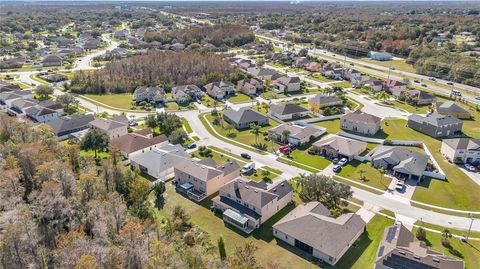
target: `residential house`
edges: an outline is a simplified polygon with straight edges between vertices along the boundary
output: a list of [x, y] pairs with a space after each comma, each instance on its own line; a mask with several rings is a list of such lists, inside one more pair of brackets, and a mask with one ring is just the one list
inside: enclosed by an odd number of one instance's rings
[[53, 83], [55, 83], [67, 80], [68, 79], [66, 75], [61, 74], [57, 74], [53, 73], [54, 74], [49, 73], [48, 74], [42, 75], [40, 75], [40, 77], [48, 82]]
[[358, 71], [352, 68], [348, 68], [344, 70], [343, 69], [342, 78], [351, 82], [355, 84], [361, 81], [362, 74]]
[[331, 95], [318, 94], [308, 100], [310, 110], [316, 113], [320, 113], [321, 109], [325, 107], [334, 106], [338, 106], [343, 105], [343, 101], [342, 99], [332, 95]]
[[129, 33], [127, 29], [121, 29], [123, 30], [119, 30], [114, 32], [114, 36], [116, 39], [123, 40], [127, 40], [127, 38], [129, 35]]
[[452, 162], [459, 163], [480, 163], [480, 139], [466, 138], [456, 138], [452, 139], [443, 139], [440, 151], [444, 157], [448, 160]]
[[341, 65], [336, 63], [331, 63], [331, 62], [323, 65], [321, 72], [322, 75], [333, 78], [333, 79], [338, 80], [342, 78], [342, 71], [343, 69]]
[[319, 202], [310, 202], [306, 204], [298, 206], [273, 225], [273, 235], [278, 239], [313, 256], [321, 261], [334, 266], [364, 232], [366, 224], [359, 215], [352, 213], [347, 213], [335, 218], [330, 215], [330, 211]]
[[365, 142], [340, 136], [336, 135], [333, 135], [315, 142], [312, 146], [315, 151], [323, 156], [327, 156], [331, 158], [346, 158], [351, 161], [362, 153], [367, 149], [367, 143]]
[[275, 140], [280, 143], [288, 143], [294, 145], [304, 145], [310, 142], [314, 139], [320, 136], [326, 132], [326, 129], [322, 127], [312, 125], [308, 125], [304, 126], [292, 123], [285, 123], [269, 130], [268, 129], [268, 133], [273, 135]]
[[401, 96], [401, 94], [407, 90], [407, 84], [404, 83], [396, 80], [388, 79], [390, 80], [383, 81], [383, 89], [389, 92], [394, 96]]
[[101, 47], [101, 41], [98, 39], [93, 38], [89, 39], [84, 43], [82, 47], [86, 50], [90, 50], [97, 49]]
[[58, 118], [63, 114], [58, 111], [47, 107], [46, 107], [38, 105], [35, 105], [25, 109], [25, 114], [37, 122], [41, 123], [45, 123], [54, 120]]
[[300, 78], [296, 76], [292, 77], [285, 75], [283, 75], [275, 80], [273, 84], [273, 88], [272, 90], [277, 93], [286, 93], [300, 91]]
[[371, 161], [375, 168], [383, 168], [388, 171], [392, 170], [394, 176], [405, 179], [415, 179], [419, 182], [422, 178], [423, 174], [426, 169], [429, 158], [428, 156], [404, 147], [394, 146], [386, 146], [382, 145], [377, 147], [368, 154], [367, 153], [366, 159]]
[[277, 71], [273, 70], [274, 69], [260, 68], [251, 68], [247, 71], [255, 77], [259, 79], [266, 80], [273, 80], [273, 77], [277, 75]]
[[456, 118], [452, 116], [446, 116], [436, 113], [432, 113], [425, 116], [416, 114], [408, 116], [408, 127], [419, 132], [423, 133], [435, 138], [440, 137], [445, 137], [460, 134], [463, 126], [463, 121]]
[[191, 84], [187, 85], [184, 85], [176, 86], [172, 88], [172, 97], [179, 103], [183, 103], [187, 102], [191, 100], [195, 100], [199, 98], [203, 95], [203, 92], [198, 86]]
[[46, 56], [42, 59], [41, 63], [43, 67], [57, 66], [61, 66], [63, 63], [63, 58], [58, 55], [51, 54]]
[[228, 96], [234, 94], [236, 90], [234, 86], [231, 82], [225, 81], [221, 81], [219, 82], [213, 82], [208, 84], [204, 86], [208, 95], [218, 100], [224, 99]]
[[115, 138], [110, 140], [110, 145], [115, 147], [119, 149], [122, 154], [125, 158], [129, 158], [147, 152], [156, 148], [159, 148], [168, 144], [168, 138], [164, 135], [154, 136], [150, 130], [144, 129]]
[[391, 58], [393, 58], [391, 54], [383, 52], [379, 52], [371, 51], [369, 54], [371, 59], [373, 59], [379, 61], [388, 61], [393, 59]]
[[93, 120], [90, 124], [90, 128], [96, 129], [104, 133], [111, 139], [126, 135], [128, 133], [129, 121], [125, 114], [119, 116], [107, 119], [105, 118], [100, 118]]
[[262, 126], [269, 124], [268, 118], [262, 114], [256, 111], [249, 108], [241, 108], [237, 110], [231, 109], [227, 109], [223, 114], [223, 119], [228, 123], [232, 125], [237, 129], [242, 129], [249, 128], [251, 124], [254, 124]]
[[423, 241], [416, 241], [413, 233], [401, 223], [396, 224], [385, 228], [378, 250], [375, 260], [374, 268], [379, 269], [401, 269], [408, 268], [443, 269], [464, 269], [465, 267], [464, 261], [447, 256], [439, 252], [429, 249]]
[[0, 92], [0, 109], [3, 110], [11, 107], [13, 102], [20, 99], [31, 100], [32, 100], [32, 92], [29, 90], [19, 90], [15, 91], [8, 91]]
[[355, 111], [344, 115], [340, 118], [340, 127], [341, 129], [349, 131], [366, 135], [374, 135], [380, 130], [381, 126], [381, 118], [361, 111], [360, 109]]
[[8, 114], [12, 116], [18, 116], [25, 115], [25, 110], [33, 106], [37, 105], [38, 101], [37, 101], [33, 99], [25, 99], [19, 98], [13, 101], [12, 101], [10, 106], [7, 111], [7, 115]]
[[435, 103], [436, 101], [436, 95], [434, 94], [419, 90], [410, 90], [406, 92], [406, 98], [410, 100], [411, 100], [415, 99], [417, 105], [430, 105]]
[[174, 166], [175, 182], [178, 190], [185, 192], [188, 196], [196, 201], [200, 201], [209, 196], [219, 191], [220, 187], [234, 179], [240, 176], [241, 167], [234, 161], [229, 161], [222, 164], [218, 164], [211, 158], [207, 158], [201, 161], [191, 160], [186, 160]]
[[316, 62], [312, 62], [308, 63], [305, 67], [306, 70], [310, 72], [320, 72], [322, 69], [322, 65], [320, 63]]
[[285, 103], [281, 104], [272, 104], [269, 109], [269, 115], [281, 120], [291, 120], [303, 118], [308, 116], [311, 112], [307, 109], [296, 104], [292, 103]]
[[383, 84], [384, 84], [382, 80], [377, 79], [373, 78], [372, 78], [367, 82], [366, 81], [365, 86], [369, 88], [374, 92], [376, 93], [381, 91], [383, 88]]
[[139, 87], [133, 92], [133, 97], [136, 102], [142, 102], [142, 101], [158, 103], [166, 101], [165, 100], [165, 92], [163, 88], [157, 87], [151, 87], [141, 86], [143, 87]]
[[20, 86], [19, 85], [10, 83], [6, 81], [0, 80], [0, 93], [7, 92], [20, 91], [22, 90]]
[[471, 117], [471, 113], [467, 110], [465, 109], [461, 106], [452, 101], [446, 101], [444, 102], [437, 102], [436, 105], [436, 112], [439, 114], [447, 116], [452, 116], [459, 119], [470, 119]]
[[248, 79], [243, 79], [238, 81], [237, 84], [237, 89], [241, 92], [245, 94], [250, 95], [252, 96], [257, 94], [258, 92], [263, 90], [264, 86], [263, 85], [263, 81], [257, 78], [252, 78]]
[[189, 155], [186, 153], [184, 148], [180, 145], [167, 144], [148, 151], [131, 156], [129, 158], [133, 166], [139, 168], [141, 172], [145, 173], [161, 181], [166, 181], [174, 177], [174, 167], [179, 163], [190, 159]]
[[310, 62], [309, 60], [304, 57], [297, 57], [293, 62], [293, 66], [297, 68], [305, 68]]
[[235, 61], [235, 63], [240, 70], [246, 71], [250, 69], [255, 67], [255, 64], [250, 60], [243, 59], [239, 59]]
[[286, 206], [292, 201], [293, 189], [287, 181], [281, 181], [268, 185], [264, 182], [256, 182], [245, 178], [239, 177], [220, 187], [219, 195], [212, 200], [214, 208], [223, 212], [222, 216], [224, 221], [232, 225], [246, 233], [250, 233]]
[[52, 127], [53, 131], [58, 137], [60, 139], [64, 139], [68, 138], [68, 136], [81, 131], [88, 129], [90, 122], [94, 120], [93, 115], [89, 114], [87, 115], [75, 115], [63, 116], [45, 123], [51, 127]]

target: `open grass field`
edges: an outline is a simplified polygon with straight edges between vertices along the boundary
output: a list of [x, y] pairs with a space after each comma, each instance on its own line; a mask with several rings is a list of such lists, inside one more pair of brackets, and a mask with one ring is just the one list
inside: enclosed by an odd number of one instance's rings
[[376, 137], [393, 140], [395, 139], [402, 140], [408, 140], [423, 141], [446, 174], [447, 180], [442, 180], [427, 178], [422, 181], [417, 187], [413, 196], [413, 200], [444, 207], [467, 210], [480, 210], [479, 195], [480, 191], [480, 187], [463, 173], [456, 165], [448, 163], [440, 153], [441, 141], [415, 131], [407, 127], [407, 120], [395, 119], [385, 119], [382, 123], [382, 132], [377, 133]]
[[370, 58], [365, 57], [360, 59], [362, 60], [362, 61], [386, 67], [393, 67], [398, 70], [414, 73], [416, 72], [415, 68], [414, 66], [409, 64], [404, 60], [396, 60], [384, 61], [380, 61], [374, 60]]
[[84, 96], [92, 99], [100, 103], [106, 104], [106, 105], [117, 108], [122, 109], [132, 109], [132, 101], [133, 95], [130, 93], [125, 93], [123, 94], [106, 94], [102, 95], [86, 94]]
[[174, 206], [178, 205], [182, 206], [191, 217], [191, 221], [197, 226], [209, 234], [213, 243], [217, 242], [218, 238], [222, 237], [225, 243], [227, 252], [227, 256], [232, 254], [236, 246], [240, 246], [245, 243], [251, 241], [258, 247], [256, 254], [257, 259], [265, 266], [269, 261], [277, 262], [289, 268], [330, 268], [328, 267], [319, 267], [300, 255], [308, 256], [298, 251], [284, 243], [274, 239], [271, 226], [294, 208], [293, 204], [288, 206], [275, 215], [249, 236], [234, 228], [225, 224], [220, 216], [216, 216], [210, 209], [211, 201], [211, 196], [198, 204], [186, 198], [175, 192], [174, 188], [171, 184], [167, 184], [166, 189], [164, 210], [171, 210]]

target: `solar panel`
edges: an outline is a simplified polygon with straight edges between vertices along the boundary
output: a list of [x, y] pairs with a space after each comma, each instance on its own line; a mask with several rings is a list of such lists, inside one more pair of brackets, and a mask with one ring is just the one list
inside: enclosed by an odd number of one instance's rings
[[387, 234], [386, 240], [387, 240], [390, 244], [392, 240], [395, 236], [397, 228], [397, 226], [392, 226], [394, 227], [390, 227]]
[[384, 248], [386, 247], [382, 246], [379, 248], [378, 255], [377, 257], [381, 257], [382, 256], [384, 252]]

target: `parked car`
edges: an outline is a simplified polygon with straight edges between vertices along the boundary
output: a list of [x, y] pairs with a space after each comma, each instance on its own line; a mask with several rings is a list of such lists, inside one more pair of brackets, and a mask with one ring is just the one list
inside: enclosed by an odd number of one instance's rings
[[432, 77], [430, 77], [429, 80], [434, 81], [436, 81], [436, 78]]
[[476, 96], [475, 99], [480, 100], [480, 96]]
[[422, 83], [421, 86], [426, 87], [428, 87], [427, 84]]
[[241, 172], [243, 174], [248, 174], [254, 171], [255, 169], [255, 162], [252, 162], [248, 163], [244, 166], [242, 167]]
[[448, 82], [445, 84], [453, 86], [454, 85], [453, 82]]
[[463, 166], [469, 171], [474, 172], [476, 171], [476, 169], [473, 165], [467, 163]]
[[130, 121], [129, 125], [130, 127], [137, 126], [138, 126], [138, 122], [132, 121]]
[[197, 145], [194, 143], [189, 144], [187, 145], [187, 149], [192, 149], [196, 148]]
[[347, 164], [348, 160], [347, 158], [343, 158], [338, 162], [338, 166], [339, 165], [343, 166]]
[[308, 154], [312, 155], [316, 155], [317, 153], [314, 149], [310, 149], [306, 152], [308, 152]]
[[342, 168], [342, 166], [337, 164], [338, 165], [333, 166], [333, 171], [336, 173], [340, 172]]
[[395, 189], [399, 192], [404, 192], [405, 190], [405, 186], [404, 184], [399, 182], [398, 184], [397, 182]]
[[284, 145], [280, 147], [279, 150], [282, 154], [287, 154], [292, 151], [291, 150], [291, 149], [288, 145]]
[[332, 161], [333, 164], [338, 164], [339, 160], [338, 158], [334, 158]]
[[251, 156], [249, 154], [245, 153], [241, 153], [241, 157], [247, 159], [251, 159]]
[[352, 63], [350, 63], [350, 66], [354, 66], [354, 64]]
[[415, 83], [420, 83], [420, 81], [418, 80], [414, 80]]

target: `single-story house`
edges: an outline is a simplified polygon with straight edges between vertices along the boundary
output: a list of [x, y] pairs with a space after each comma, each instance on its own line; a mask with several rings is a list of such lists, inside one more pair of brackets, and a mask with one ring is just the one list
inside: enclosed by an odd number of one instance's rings
[[48, 122], [46, 124], [50, 126], [53, 130], [56, 135], [61, 139], [66, 139], [69, 135], [86, 129], [89, 127], [89, 123], [94, 120], [93, 115], [89, 114], [85, 115], [75, 115], [63, 116]]
[[188, 196], [196, 201], [200, 201], [209, 196], [219, 191], [220, 187], [234, 179], [240, 176], [241, 167], [234, 161], [229, 161], [218, 165], [212, 158], [207, 158], [201, 161], [191, 160], [186, 160], [174, 166], [175, 181], [177, 189], [187, 193]]
[[148, 151], [131, 156], [130, 159], [132, 166], [139, 168], [141, 172], [146, 173], [151, 176], [161, 181], [166, 181], [174, 177], [174, 167], [179, 163], [190, 159], [189, 155], [186, 153], [184, 148], [180, 145], [167, 144]]
[[319, 113], [322, 108], [332, 106], [343, 105], [343, 100], [340, 98], [330, 95], [318, 94], [308, 100], [310, 110], [316, 113]]
[[247, 71], [255, 77], [259, 79], [266, 80], [272, 80], [272, 76], [273, 78], [276, 74], [277, 76], [277, 71], [273, 70], [274, 69], [260, 68], [251, 68]]
[[322, 65], [320, 63], [316, 62], [312, 62], [308, 63], [305, 67], [306, 70], [310, 72], [320, 72], [322, 69]]
[[332, 217], [329, 210], [319, 202], [310, 202], [306, 204], [298, 206], [273, 225], [273, 233], [274, 237], [288, 244], [305, 252], [322, 261], [331, 265], [335, 265], [364, 232], [366, 223], [360, 216], [354, 213], [350, 213], [344, 214], [336, 218]]
[[383, 168], [387, 170], [393, 170], [393, 175], [400, 178], [407, 179], [415, 179], [420, 181], [427, 166], [429, 158], [428, 156], [404, 147], [394, 146], [388, 146], [382, 145], [377, 147], [368, 154], [367, 153], [366, 159], [371, 161], [375, 168]]
[[377, 254], [375, 256], [375, 261], [374, 268], [379, 269], [404, 268], [447, 269], [464, 269], [465, 267], [464, 261], [447, 256], [441, 253], [428, 248], [423, 241], [415, 240], [415, 235], [401, 223], [396, 224], [385, 228], [379, 246]]
[[439, 114], [447, 116], [452, 116], [459, 119], [470, 119], [471, 117], [471, 113], [467, 110], [461, 106], [452, 101], [448, 101], [444, 102], [437, 102], [436, 105], [436, 112]]
[[292, 103], [286, 103], [282, 104], [272, 104], [269, 109], [269, 115], [281, 120], [290, 120], [303, 118], [309, 115], [311, 112], [307, 109], [296, 104]]
[[460, 134], [463, 126], [463, 121], [456, 118], [452, 116], [446, 116], [436, 113], [432, 113], [425, 116], [416, 114], [408, 116], [408, 127], [419, 132], [423, 133], [435, 138], [440, 137], [445, 137]]
[[336, 135], [333, 135], [317, 141], [312, 145], [314, 150], [318, 153], [322, 155], [327, 156], [332, 158], [343, 157], [347, 158], [348, 160], [352, 160], [363, 152], [367, 149], [367, 143], [362, 141], [357, 140]]
[[168, 144], [168, 139], [165, 135], [161, 135], [153, 137], [153, 133], [149, 130], [146, 129], [127, 134], [110, 140], [110, 145], [118, 148], [124, 157], [127, 158], [158, 148]]
[[360, 109], [355, 111], [344, 115], [340, 118], [340, 127], [341, 129], [366, 135], [374, 135], [380, 130], [381, 126], [381, 118], [361, 111]]
[[310, 125], [303, 126], [291, 123], [285, 123], [271, 129], [267, 132], [274, 135], [276, 141], [280, 143], [287, 143], [295, 145], [302, 145], [306, 144], [310, 142], [315, 138], [320, 136], [326, 132], [326, 129], [318, 126], [308, 126]]
[[212, 200], [214, 208], [223, 212], [223, 220], [246, 233], [250, 233], [286, 206], [292, 201], [293, 189], [289, 183], [285, 180], [268, 185], [264, 182], [258, 182], [252, 181], [246, 178], [239, 177], [220, 187], [219, 195]]
[[448, 160], [452, 162], [473, 163], [480, 163], [480, 139], [466, 138], [455, 138], [453, 139], [446, 139], [442, 140], [442, 144], [440, 150], [443, 156]]
[[126, 135], [128, 133], [129, 121], [125, 114], [119, 116], [107, 119], [105, 118], [99, 118], [94, 120], [89, 124], [90, 128], [97, 129], [104, 133], [111, 139]]
[[251, 124], [262, 125], [260, 126], [268, 125], [269, 122], [267, 117], [260, 113], [256, 111], [249, 108], [241, 108], [237, 110], [232, 109], [228, 109], [223, 113], [223, 117], [226, 122], [232, 125], [237, 129], [242, 129], [249, 128]]

